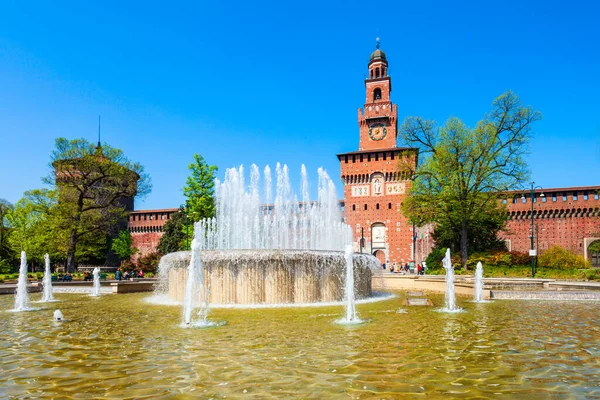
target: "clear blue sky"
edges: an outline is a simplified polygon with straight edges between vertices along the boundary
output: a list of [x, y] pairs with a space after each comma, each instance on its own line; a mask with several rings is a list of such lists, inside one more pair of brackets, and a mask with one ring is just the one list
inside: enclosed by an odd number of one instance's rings
[[48, 172], [48, 161], [55, 137], [96, 139], [98, 114], [102, 114], [102, 139], [143, 164], [153, 180], [154, 191], [145, 200], [136, 202], [137, 209], [175, 207], [183, 202], [182, 188], [193, 153], [201, 153], [209, 163], [218, 165], [220, 178], [228, 167], [240, 165], [287, 163], [297, 183], [301, 164], [305, 162], [314, 183], [320, 165], [337, 178], [340, 172], [335, 154], [358, 149], [357, 109], [365, 102], [363, 79], [376, 36], [381, 37], [393, 82], [392, 98], [399, 106], [399, 117], [418, 115], [441, 122], [456, 115], [472, 126], [489, 108], [494, 98], [510, 88], [545, 116], [536, 126], [529, 161], [535, 183], [545, 187], [600, 185], [600, 6], [595, 2], [534, 1], [290, 2], [93, 2], [31, 2], [7, 0], [0, 3], [0, 197], [15, 203], [25, 190], [42, 187], [40, 178]]

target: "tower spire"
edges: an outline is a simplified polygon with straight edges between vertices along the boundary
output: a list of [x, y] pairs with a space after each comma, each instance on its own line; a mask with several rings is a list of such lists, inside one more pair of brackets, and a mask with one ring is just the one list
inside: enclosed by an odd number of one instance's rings
[[98, 143], [97, 147], [100, 148], [101, 146], [101, 117], [99, 114], [98, 127]]
[[380, 43], [381, 41], [379, 37], [376, 37], [376, 49], [379, 49], [380, 47]]

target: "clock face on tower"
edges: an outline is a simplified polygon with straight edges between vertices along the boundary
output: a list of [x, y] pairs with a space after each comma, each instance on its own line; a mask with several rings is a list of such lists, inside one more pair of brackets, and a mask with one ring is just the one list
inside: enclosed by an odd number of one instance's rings
[[382, 125], [373, 125], [369, 127], [369, 137], [373, 140], [378, 141], [384, 139], [387, 133], [386, 128], [386, 127]]

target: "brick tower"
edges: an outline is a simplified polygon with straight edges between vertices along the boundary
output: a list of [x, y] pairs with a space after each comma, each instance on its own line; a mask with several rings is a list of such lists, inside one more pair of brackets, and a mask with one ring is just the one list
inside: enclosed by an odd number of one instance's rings
[[344, 190], [345, 207], [344, 209], [345, 221], [353, 228], [355, 252], [374, 254], [381, 262], [401, 263], [413, 260], [413, 228], [401, 213], [400, 208], [411, 182], [410, 175], [401, 172], [400, 163], [407, 163], [412, 166], [417, 163], [417, 149], [397, 147], [397, 130], [398, 120], [397, 106], [391, 102], [390, 94], [392, 88], [386, 55], [380, 48], [379, 40], [375, 51], [371, 54], [368, 66], [369, 74], [365, 80], [366, 100], [364, 107], [358, 109], [359, 137], [359, 150], [354, 152], [338, 154]]

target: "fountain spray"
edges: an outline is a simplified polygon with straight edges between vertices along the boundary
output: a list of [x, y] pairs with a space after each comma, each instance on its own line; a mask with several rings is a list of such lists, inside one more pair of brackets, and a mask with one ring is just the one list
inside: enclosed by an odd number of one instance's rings
[[100, 296], [100, 286], [101, 288], [100, 281], [100, 268], [96, 266], [93, 270], [93, 287], [91, 296]]
[[25, 311], [30, 310], [30, 303], [29, 296], [27, 290], [27, 260], [25, 251], [21, 251], [21, 261], [17, 286], [17, 290], [15, 298], [15, 304], [14, 311]]
[[49, 254], [46, 253], [44, 256], [45, 264], [45, 271], [43, 281], [43, 293], [42, 302], [49, 302], [54, 300], [53, 296], [53, 292], [51, 274], [51, 268]]
[[352, 245], [347, 245], [345, 249], [346, 269], [345, 299], [346, 301], [346, 322], [350, 323], [358, 320], [355, 304], [354, 278], [353, 261], [353, 255], [354, 253]]
[[444, 311], [451, 312], [456, 312], [461, 310], [456, 305], [456, 299], [454, 287], [454, 269], [451, 261], [450, 250], [448, 247], [445, 256], [442, 261], [443, 265], [446, 270], [446, 283], [445, 302], [445, 306]]
[[474, 286], [475, 294], [474, 292], [476, 302], [482, 302], [483, 300], [483, 270], [482, 263], [478, 262], [475, 273], [475, 288]]

